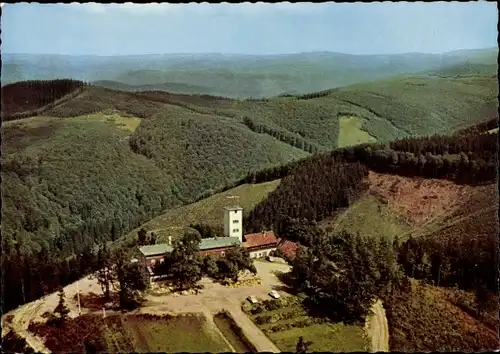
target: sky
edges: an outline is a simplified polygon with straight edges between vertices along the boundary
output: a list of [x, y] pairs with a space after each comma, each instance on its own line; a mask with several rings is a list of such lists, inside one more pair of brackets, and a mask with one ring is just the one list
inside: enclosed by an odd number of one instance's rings
[[497, 47], [497, 3], [481, 1], [465, 3], [456, 2], [414, 3], [397, 2], [373, 3], [270, 3], [210, 4], [206, 3], [176, 4], [161, 3], [139, 4], [128, 3], [119, 5], [115, 4], [78, 3], [64, 4], [6, 4], [2, 5], [1, 38], [1, 52], [6, 53], [22, 53], [84, 55], [122, 55], [139, 54], [194, 53], [282, 54], [318, 51], [327, 51], [354, 54], [431, 53], [441, 53], [455, 50]]

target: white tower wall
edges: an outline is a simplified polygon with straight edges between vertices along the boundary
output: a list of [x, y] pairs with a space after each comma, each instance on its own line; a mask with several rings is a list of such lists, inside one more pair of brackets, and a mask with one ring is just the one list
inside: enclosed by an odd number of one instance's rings
[[224, 213], [224, 236], [229, 237], [238, 237], [241, 243], [243, 241], [242, 208], [240, 207], [235, 207], [231, 208], [225, 208]]

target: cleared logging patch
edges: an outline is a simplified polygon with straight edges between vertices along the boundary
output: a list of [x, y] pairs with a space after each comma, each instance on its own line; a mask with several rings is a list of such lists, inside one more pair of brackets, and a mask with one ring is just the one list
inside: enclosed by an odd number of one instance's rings
[[249, 352], [257, 352], [257, 351], [246, 337], [239, 326], [235, 323], [233, 319], [225, 312], [218, 312], [214, 317], [214, 321], [216, 325], [223, 334], [228, 341], [238, 353]]
[[111, 111], [107, 111], [109, 112], [104, 112], [82, 116], [67, 119], [78, 121], [94, 121], [109, 122], [115, 124], [117, 127], [130, 132], [134, 132], [141, 123], [141, 119], [137, 117], [129, 116], [124, 116]]
[[366, 143], [376, 142], [376, 138], [375, 138], [361, 128], [361, 118], [354, 116], [339, 116], [339, 130], [338, 147], [342, 147]]

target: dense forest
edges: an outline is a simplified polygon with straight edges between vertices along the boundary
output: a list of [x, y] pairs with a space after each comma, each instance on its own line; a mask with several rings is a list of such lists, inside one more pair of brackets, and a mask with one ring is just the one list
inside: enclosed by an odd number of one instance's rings
[[243, 121], [246, 126], [251, 130], [257, 133], [263, 134], [267, 134], [273, 137], [290, 145], [310, 153], [316, 153], [324, 149], [320, 146], [309, 142], [299, 134], [295, 133], [291, 133], [283, 129], [280, 130], [271, 128], [263, 124], [256, 122], [250, 117], [244, 117]]
[[58, 80], [52, 80], [48, 81], [44, 80], [18, 82], [6, 85], [1, 88], [2, 104], [2, 120], [6, 121], [33, 116], [39, 114], [41, 108], [51, 108], [62, 98], [72, 93], [77, 92], [86, 85], [83, 81], [67, 79], [60, 79]]
[[296, 167], [289, 175], [284, 178], [278, 187], [245, 218], [244, 223], [246, 232], [258, 232], [265, 229], [272, 229], [281, 234], [285, 217], [302, 218], [309, 220], [320, 220], [332, 215], [337, 208], [347, 207], [366, 186], [363, 182], [368, 173], [366, 167], [358, 163], [344, 163], [334, 157], [330, 155], [317, 155], [312, 157]]

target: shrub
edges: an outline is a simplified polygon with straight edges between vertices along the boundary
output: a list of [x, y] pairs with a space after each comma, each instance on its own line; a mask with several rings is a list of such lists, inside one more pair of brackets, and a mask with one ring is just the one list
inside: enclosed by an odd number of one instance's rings
[[263, 315], [255, 318], [255, 320], [254, 320], [257, 325], [262, 325], [268, 323], [270, 323], [271, 319], [271, 316], [269, 315]]

